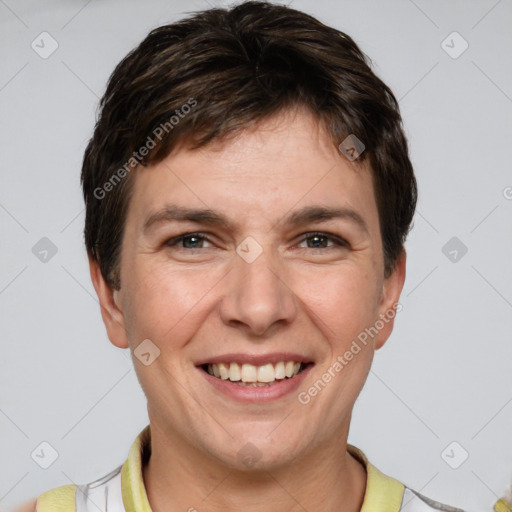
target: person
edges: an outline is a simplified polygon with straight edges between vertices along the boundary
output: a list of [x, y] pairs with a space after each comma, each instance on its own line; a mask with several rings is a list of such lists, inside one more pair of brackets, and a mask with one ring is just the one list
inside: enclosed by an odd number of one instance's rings
[[101, 102], [99, 118], [84, 156], [81, 179], [86, 206], [85, 239], [91, 274], [109, 339], [117, 347], [130, 349], [138, 379], [147, 399], [149, 423], [137, 436], [124, 463], [107, 475], [85, 485], [66, 485], [43, 493], [37, 500], [37, 512], [107, 510], [132, 512], [301, 510], [346, 512], [461, 511], [424, 496], [382, 472], [368, 460], [363, 451], [347, 442], [353, 407], [369, 373], [374, 355], [391, 335], [406, 274], [405, 243], [415, 211], [417, 187], [398, 103], [390, 88], [371, 70], [370, 61], [349, 36], [298, 10], [261, 1], [249, 1], [227, 9], [212, 8], [155, 29], [116, 66]]

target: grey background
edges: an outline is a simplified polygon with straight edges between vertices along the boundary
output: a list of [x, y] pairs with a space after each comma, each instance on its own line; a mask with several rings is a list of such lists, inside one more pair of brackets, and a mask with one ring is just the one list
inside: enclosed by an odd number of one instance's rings
[[[474, 511], [489, 511], [512, 479], [512, 264], [512, 125], [512, 30], [512, 3], [508, 1], [328, 1], [294, 0], [291, 5], [349, 33], [372, 59], [377, 73], [388, 83], [399, 98], [420, 189], [417, 213], [409, 240], [407, 277], [393, 336], [377, 355], [368, 382], [356, 404], [349, 441], [364, 450], [375, 466], [429, 497]], [[0, 264], [1, 355], [0, 369], [0, 511], [11, 510], [14, 505], [60, 485], [89, 482], [124, 462], [131, 442], [148, 421], [145, 402], [128, 353], [113, 347], [107, 339], [89, 274], [82, 241], [83, 209], [79, 180], [82, 155], [93, 128], [97, 102], [115, 65], [154, 27], [181, 18], [185, 12], [208, 7], [207, 1], [68, 1], [0, 0], [0, 103], [1, 107]], [[47, 470], [40, 468], [30, 455], [45, 440], [60, 454]], [[58, 42], [58, 49], [45, 60], [31, 48], [45, 30]], [[47, 237], [58, 251], [41, 262], [42, 238]], [[465, 43], [451, 32], [457, 31], [470, 47], [455, 59]], [[470, 457], [456, 469], [448, 466], [460, 464], [465, 449]], [[456, 245], [442, 249], [452, 237], [457, 237]], [[461, 446], [444, 451], [454, 440]]]

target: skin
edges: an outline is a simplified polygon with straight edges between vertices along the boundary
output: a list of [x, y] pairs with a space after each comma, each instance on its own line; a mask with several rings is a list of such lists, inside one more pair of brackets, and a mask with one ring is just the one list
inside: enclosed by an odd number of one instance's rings
[[[152, 457], [142, 471], [150, 504], [155, 512], [177, 510], [244, 511], [359, 511], [363, 501], [366, 483], [365, 468], [345, 451], [353, 406], [366, 380], [375, 350], [383, 345], [394, 328], [391, 319], [308, 405], [302, 405], [297, 398], [298, 392], [307, 390], [349, 347], [359, 334], [397, 304], [405, 279], [405, 251], [391, 276], [385, 279], [380, 227], [371, 174], [365, 166], [344, 158], [313, 114], [301, 109], [281, 113], [242, 132], [233, 138], [193, 151], [180, 147], [157, 165], [137, 170], [121, 251], [121, 289], [114, 292], [108, 287], [95, 261], [90, 260], [91, 277], [101, 304], [102, 316], [111, 342], [117, 347], [134, 349], [147, 338], [160, 349], [160, 355], [148, 367], [133, 357], [138, 378], [147, 398], [152, 437]], [[307, 355], [315, 364], [297, 391], [274, 402], [243, 404], [214, 390], [193, 363], [201, 359], [234, 352], [262, 354], [286, 351]], [[216, 210], [235, 223], [234, 230], [187, 221], [157, 223], [145, 234], [142, 229], [149, 214], [169, 203]], [[290, 227], [279, 221], [289, 213], [310, 205], [352, 208], [367, 223], [367, 233], [346, 217]], [[238, 245], [250, 235], [264, 250], [254, 262], [248, 263], [235, 252]], [[256, 447], [261, 458], [250, 468], [236, 454], [249, 442]], [[304, 236], [314, 231], [336, 235], [348, 241], [348, 246], [338, 246], [329, 238], [316, 241]], [[166, 241], [181, 234], [200, 232], [210, 241], [187, 240], [171, 247]]]
[[36, 499], [33, 499], [28, 502], [25, 503], [17, 508], [16, 508], [14, 512], [35, 512], [36, 510]]

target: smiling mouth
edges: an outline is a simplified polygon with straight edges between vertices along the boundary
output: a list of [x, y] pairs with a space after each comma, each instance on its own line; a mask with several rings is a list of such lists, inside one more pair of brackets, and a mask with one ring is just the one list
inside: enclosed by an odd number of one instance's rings
[[269, 387], [285, 380], [292, 379], [301, 373], [307, 368], [313, 365], [313, 363], [309, 363], [290, 361], [281, 361], [274, 364], [268, 363], [260, 366], [256, 366], [248, 363], [240, 364], [235, 362], [227, 363], [208, 363], [201, 365], [201, 368], [210, 375], [221, 380], [229, 381], [238, 386]]

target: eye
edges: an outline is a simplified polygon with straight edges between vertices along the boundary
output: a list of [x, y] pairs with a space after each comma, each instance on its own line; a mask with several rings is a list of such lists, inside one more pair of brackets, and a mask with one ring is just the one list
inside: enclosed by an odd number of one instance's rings
[[[343, 247], [348, 248], [350, 247], [349, 243], [340, 237], [329, 233], [319, 232], [313, 232], [304, 234], [302, 241], [299, 245], [305, 242], [307, 243], [307, 247], [302, 247], [300, 248], [315, 249], [329, 249], [337, 247]], [[167, 247], [174, 247], [180, 249], [187, 249], [192, 251], [196, 249], [203, 249], [209, 247], [204, 247], [204, 243], [211, 243], [208, 237], [201, 233], [196, 232], [194, 233], [185, 233], [167, 240], [164, 245]]]
[[[305, 248], [320, 249], [326, 249], [338, 246], [339, 247], [344, 247], [349, 248], [349, 244], [342, 238], [332, 234], [320, 232], [312, 232], [305, 235], [302, 243], [312, 241], [312, 247], [308, 243], [308, 247]], [[330, 240], [333, 244], [329, 246], [327, 244]]]
[[174, 247], [179, 246], [180, 249], [201, 249], [204, 242], [209, 242], [209, 238], [200, 233], [185, 233], [176, 237], [172, 238], [165, 242], [165, 246], [170, 247]]

